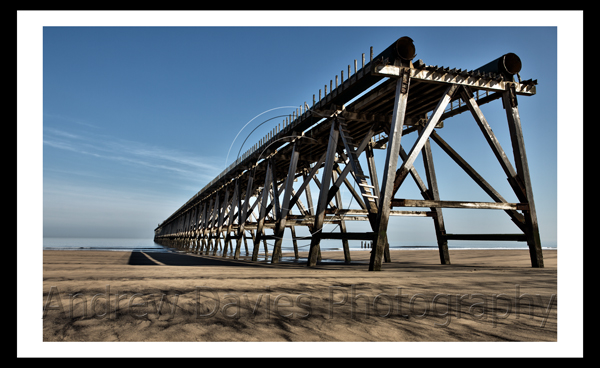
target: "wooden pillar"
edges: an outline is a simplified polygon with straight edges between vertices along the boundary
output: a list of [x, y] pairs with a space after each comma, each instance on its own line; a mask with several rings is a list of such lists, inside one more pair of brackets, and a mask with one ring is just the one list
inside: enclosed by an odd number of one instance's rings
[[201, 207], [200, 203], [199, 203], [195, 205], [194, 216], [194, 222], [191, 233], [192, 233], [192, 245], [190, 251], [190, 252], [195, 253], [197, 249], [198, 242], [197, 241], [197, 236], [198, 232], [197, 232], [199, 224]]
[[[279, 198], [280, 189], [277, 184], [277, 178], [275, 168], [274, 158], [270, 158], [272, 170], [271, 171], [272, 187], [270, 193], [271, 200], [271, 204], [267, 208], [266, 213], [271, 213], [271, 217], [273, 221], [277, 222], [281, 212], [281, 208]], [[264, 236], [263, 240], [265, 252], [265, 260], [267, 260], [268, 254], [267, 240]], [[274, 236], [277, 228], [273, 228], [273, 234]]]
[[[287, 216], [290, 210], [290, 203], [292, 196], [294, 179], [299, 156], [299, 151], [297, 150], [296, 141], [292, 147], [292, 151], [290, 163], [288, 170], [288, 174], [285, 182], [284, 195], [280, 211], [277, 215], [277, 220], [274, 235], [276, 237], [272, 256], [271, 263], [278, 263], [281, 256], [281, 247], [282, 245]], [[274, 181], [274, 189], [276, 186], [275, 179]]]
[[395, 97], [393, 114], [388, 139], [388, 144], [378, 208], [378, 211], [375, 226], [375, 237], [374, 246], [371, 252], [369, 267], [369, 271], [377, 271], [381, 270], [385, 244], [387, 240], [387, 227], [389, 220], [390, 206], [393, 195], [394, 177], [398, 160], [400, 148], [400, 144], [404, 122], [409, 90], [410, 78], [408, 72], [403, 72], [396, 83]]
[[515, 165], [517, 169], [517, 176], [522, 185], [525, 192], [524, 196], [529, 209], [523, 212], [526, 224], [525, 229], [532, 267], [540, 268], [544, 267], [543, 256], [535, 207], [531, 181], [526, 154], [524, 140], [519, 113], [517, 105], [517, 96], [513, 85], [503, 93], [503, 103], [507, 115], [513, 150]]
[[238, 228], [236, 244], [236, 249], [234, 255], [234, 259], [238, 259], [240, 254], [241, 242], [242, 236], [246, 249], [246, 253], [248, 253], [247, 242], [245, 237], [244, 232], [245, 223], [247, 219], [249, 202], [252, 196], [253, 183], [254, 175], [254, 171], [249, 173], [246, 191], [245, 198], [242, 205], [241, 198], [241, 194], [239, 197], [240, 204], [239, 207], [240, 214], [238, 217]]
[[213, 206], [212, 217], [210, 221], [210, 224], [208, 228], [208, 233], [207, 252], [210, 252], [210, 250], [213, 244], [213, 232], [216, 226], [218, 214], [219, 202], [219, 197], [218, 192], [215, 196], [215, 198]]
[[266, 215], [266, 211], [267, 203], [269, 196], [271, 182], [270, 180], [271, 170], [271, 166], [269, 162], [265, 175], [264, 187], [261, 193], [261, 204], [259, 210], [259, 214], [257, 228], [256, 236], [255, 236], [253, 252], [252, 257], [252, 261], [257, 261], [258, 257], [258, 251], [261, 238], [264, 231], [264, 220]]
[[[366, 154], [369, 173], [375, 196], [380, 198], [380, 188], [376, 168], [374, 157], [373, 147], [371, 143], [369, 143], [366, 149]], [[391, 262], [391, 258], [389, 250], [389, 242], [386, 236], [386, 242], [384, 252], [384, 261], [388, 263]]]
[[[310, 181], [314, 175], [315, 174], [309, 175], [304, 174], [303, 176], [304, 180], [304, 184], [305, 182], [307, 184], [305, 188], [305, 194], [308, 206], [307, 210], [308, 210], [309, 215], [313, 216], [315, 212], [313, 199], [312, 198], [312, 194], [310, 188], [310, 184], [309, 186]], [[299, 192], [298, 195], [300, 194]]]
[[269, 254], [268, 249], [267, 238], [266, 240], [265, 234], [265, 230], [263, 226], [262, 233], [262, 238], [264, 249], [265, 256], [265, 260], [267, 259]]
[[[435, 214], [433, 218], [441, 264], [450, 264], [450, 258], [448, 248], [448, 242], [444, 235], [446, 234], [442, 210], [440, 207], [430, 208]], [[440, 200], [440, 197], [438, 189], [433, 160], [430, 142], [428, 138], [423, 148], [423, 161], [429, 189], [428, 192], [428, 198], [436, 201]]]
[[294, 250], [295, 259], [297, 259], [299, 258], [298, 251], [297, 239], [296, 235], [295, 228], [294, 226], [291, 226], [291, 230], [293, 246]]
[[[223, 201], [220, 207], [219, 214], [217, 230], [216, 232], [217, 236], [217, 242], [218, 248], [223, 250], [223, 254], [227, 253], [226, 252], [226, 246], [221, 244], [221, 239], [223, 232], [224, 219], [229, 207], [229, 190], [225, 187], [225, 196]], [[215, 247], [214, 255], [216, 255], [217, 247]]]
[[195, 206], [190, 209], [190, 219], [188, 227], [188, 235], [187, 233], [188, 244], [187, 251], [190, 252], [193, 250], [194, 239], [193, 235], [194, 231], [195, 220], [196, 214], [196, 210]]
[[[351, 257], [349, 249], [349, 243], [347, 238], [343, 237], [342, 239], [342, 243], [344, 255], [345, 263], [351, 263]], [[337, 208], [342, 210], [342, 203], [341, 192], [337, 191], [335, 196]], [[342, 218], [339, 222], [340, 231], [344, 234], [347, 232], [346, 225], [345, 221]], [[332, 178], [334, 182], [337, 180], [337, 171], [333, 170], [332, 174]]]
[[224, 241], [224, 245], [223, 256], [226, 256], [227, 249], [230, 249], [233, 253], [233, 248], [231, 245], [231, 236], [230, 236], [235, 218], [235, 216], [239, 216], [239, 211], [242, 209], [238, 209], [238, 213], [236, 213], [236, 208], [238, 208], [239, 186], [239, 182], [236, 178], [234, 186], [234, 190], [231, 202], [230, 207], [228, 218], [228, 222], [225, 240]]
[[191, 218], [191, 214], [189, 210], [185, 212], [184, 219], [184, 224], [182, 238], [182, 248], [185, 252], [187, 250], [189, 233], [188, 231]]
[[[249, 255], [249, 251], [247, 241], [247, 237], [245, 233], [245, 231], [242, 236], [243, 236], [243, 240], [245, 248], [245, 255], [247, 256]], [[239, 251], [238, 253], [238, 259], [239, 257]]]
[[203, 206], [202, 219], [199, 231], [200, 244], [199, 245], [199, 254], [203, 254], [204, 250], [207, 245], [206, 240], [206, 229], [208, 224], [208, 220], [207, 216], [209, 216], [212, 203], [212, 199], [208, 204], [207, 208], [206, 201]]
[[319, 195], [310, 247], [307, 265], [310, 267], [316, 266], [318, 255], [320, 251], [320, 242], [323, 225], [328, 199], [329, 189], [331, 181], [331, 177], [335, 160], [335, 155], [337, 148], [339, 133], [336, 120], [331, 123], [327, 153], [323, 170], [322, 181], [321, 179], [322, 184]]

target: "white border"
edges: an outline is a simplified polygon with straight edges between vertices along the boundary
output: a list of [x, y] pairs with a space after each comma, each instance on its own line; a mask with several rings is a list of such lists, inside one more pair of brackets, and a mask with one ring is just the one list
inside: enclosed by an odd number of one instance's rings
[[[427, 357], [480, 356], [583, 356], [583, 229], [583, 74], [583, 11], [508, 11], [504, 12], [460, 11], [447, 12], [425, 11], [324, 11], [265, 11], [17, 11], [17, 165], [17, 219], [18, 245], [17, 357], [82, 356], [203, 356], [206, 351], [211, 356], [275, 356], [288, 357], [309, 355], [350, 357], [421, 356]], [[29, 252], [27, 244], [42, 244], [43, 211], [34, 211], [42, 204], [42, 27], [47, 26], [313, 26], [458, 26], [523, 26], [525, 18], [527, 26], [558, 26], [558, 72], [568, 70], [568, 78], [558, 78], [559, 113], [558, 118], [558, 224], [563, 224], [558, 229], [557, 242], [561, 244], [559, 259], [560, 276], [557, 293], [561, 295], [557, 343], [508, 343], [500, 348], [494, 343], [381, 343], [366, 345], [359, 343], [298, 343], [265, 347], [263, 343], [202, 343], [202, 348], [196, 343], [43, 343], [39, 300], [42, 290], [42, 252]], [[561, 196], [568, 185], [568, 201]], [[560, 172], [569, 172], [567, 184]], [[568, 112], [561, 104], [569, 100]], [[581, 192], [572, 193], [574, 188], [581, 188]], [[40, 314], [40, 320], [31, 319]]]

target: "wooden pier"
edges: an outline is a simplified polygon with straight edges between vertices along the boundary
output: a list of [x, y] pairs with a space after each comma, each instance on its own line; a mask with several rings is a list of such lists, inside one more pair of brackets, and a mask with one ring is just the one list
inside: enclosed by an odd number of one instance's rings
[[[434, 226], [441, 264], [450, 264], [448, 240], [496, 240], [527, 241], [532, 267], [543, 267], [543, 258], [533, 195], [519, 114], [517, 97], [535, 95], [537, 80], [520, 81], [521, 60], [514, 54], [506, 54], [474, 71], [427, 65], [421, 60], [414, 61], [416, 47], [410, 37], [402, 37], [376, 56], [371, 55], [341, 73], [314, 96], [312, 105], [305, 103], [166, 219], [155, 230], [155, 242], [201, 254], [222, 255], [239, 259], [242, 247], [250, 256], [248, 262], [257, 261], [262, 244], [272, 263], [280, 262], [282, 242], [287, 229], [292, 238], [296, 257], [298, 253], [296, 228], [306, 226], [311, 236], [307, 267], [315, 266], [320, 256], [321, 239], [340, 239], [346, 262], [351, 262], [348, 240], [360, 240], [372, 246], [369, 270], [381, 270], [384, 263], [391, 261], [387, 237], [390, 216], [417, 216], [430, 218]], [[510, 204], [437, 133], [450, 118], [461, 113], [470, 113], [486, 139], [519, 202]], [[435, 142], [490, 198], [490, 202], [449, 201], [440, 199], [430, 143]], [[448, 234], [444, 226], [443, 208], [495, 209], [504, 211], [516, 226], [515, 234]], [[503, 104], [511, 138], [514, 166], [496, 138], [479, 106], [496, 100]], [[395, 198], [399, 189], [407, 179], [414, 181], [423, 196], [418, 199]], [[341, 190], [342, 186], [352, 195], [360, 209], [342, 208]], [[373, 151], [379, 149], [387, 150], [384, 167], [376, 168]], [[371, 232], [352, 232], [349, 225], [356, 221], [368, 222]], [[413, 133], [419, 136], [411, 147], [401, 146], [401, 137]], [[413, 165], [421, 154], [426, 176], [422, 178]], [[322, 232], [324, 224], [337, 224], [340, 232]], [[311, 192], [311, 183], [319, 189], [317, 193]], [[384, 170], [379, 183], [377, 170]], [[269, 255], [266, 242], [273, 244]], [[402, 208], [422, 208], [422, 210], [402, 210]]]

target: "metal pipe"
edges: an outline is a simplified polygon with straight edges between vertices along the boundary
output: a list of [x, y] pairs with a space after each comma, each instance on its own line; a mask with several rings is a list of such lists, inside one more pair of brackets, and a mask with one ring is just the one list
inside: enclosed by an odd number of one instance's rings
[[416, 55], [415, 51], [415, 47], [411, 38], [405, 36], [398, 39], [393, 45], [395, 52], [397, 56], [404, 60], [412, 60]]
[[377, 63], [385, 63], [398, 66], [408, 66], [410, 61], [416, 56], [416, 49], [412, 39], [406, 36], [402, 36], [389, 46], [374, 59], [371, 56], [371, 62], [374, 61]]
[[512, 76], [520, 72], [522, 65], [521, 60], [516, 54], [512, 53], [507, 53], [483, 66], [480, 67], [474, 70], [476, 71], [489, 72], [501, 74], [505, 77], [512, 80]]

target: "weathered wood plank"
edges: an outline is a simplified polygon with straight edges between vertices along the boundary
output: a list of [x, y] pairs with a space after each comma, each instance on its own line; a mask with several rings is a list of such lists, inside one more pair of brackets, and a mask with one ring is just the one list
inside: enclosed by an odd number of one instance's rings
[[278, 216], [276, 230], [275, 228], [276, 241], [274, 245], [271, 263], [277, 263], [281, 255], [281, 247], [286, 223], [286, 219], [290, 210], [290, 203], [292, 195], [294, 178], [299, 157], [299, 153], [295, 142], [292, 149], [292, 155], [285, 184], [284, 193], [281, 209]]
[[524, 242], [527, 241], [527, 236], [524, 234], [445, 234], [444, 237], [448, 240], [459, 240], [482, 241], [520, 241]]
[[403, 74], [396, 82], [396, 88], [392, 120], [388, 135], [388, 145], [381, 188], [377, 215], [374, 230], [376, 234], [369, 263], [369, 271], [380, 271], [382, 264], [385, 247], [387, 243], [387, 226], [389, 221], [390, 205], [393, 195], [394, 175], [399, 155], [402, 133], [408, 98], [408, 91], [410, 83], [409, 75]]
[[265, 176], [264, 186], [261, 195], [261, 204], [259, 212], [258, 222], [257, 227], [257, 233], [254, 240], [254, 246], [252, 256], [252, 261], [257, 261], [258, 257], [258, 253], [260, 241], [264, 231], [263, 227], [265, 222], [266, 211], [267, 203], [269, 195], [271, 182], [271, 165], [269, 164], [266, 171]]
[[323, 226], [323, 222], [325, 215], [325, 210], [327, 206], [329, 190], [332, 175], [333, 165], [335, 161], [335, 155], [337, 148], [339, 133], [338, 128], [335, 123], [331, 124], [327, 153], [323, 170], [322, 182], [323, 184], [320, 190], [312, 235], [307, 266], [312, 267], [316, 265], [318, 259], [318, 255], [320, 251], [320, 234]]
[[252, 196], [251, 195], [253, 187], [254, 171], [248, 173], [248, 179], [245, 197], [242, 205], [242, 195], [238, 196], [238, 200], [240, 203], [238, 207], [240, 208], [239, 225], [237, 233], [236, 248], [234, 255], [234, 259], [239, 259], [240, 252], [241, 246], [241, 240], [242, 236], [247, 251], [247, 243], [246, 239], [244, 235], [244, 227], [248, 216], [248, 212], [249, 202]]
[[403, 199], [392, 199], [392, 207], [419, 207], [442, 208], [488, 209], [509, 210], [528, 210], [529, 206], [523, 203], [492, 202], [479, 202], [457, 201], [429, 200]]
[[530, 256], [532, 267], [540, 268], [544, 268], [543, 256], [536, 212], [535, 207], [532, 187], [521, 124], [519, 113], [517, 106], [517, 98], [515, 89], [507, 89], [503, 95], [503, 102], [508, 121], [516, 168], [518, 177], [523, 184], [528, 208], [524, 213], [526, 225], [527, 242], [529, 247]]
[[[440, 199], [434, 166], [432, 153], [429, 139], [427, 139], [423, 148], [423, 161], [429, 188], [428, 193], [432, 200], [440, 201]], [[437, 214], [433, 218], [435, 231], [437, 240], [440, 259], [441, 264], [450, 264], [450, 256], [448, 250], [448, 245], [447, 240], [442, 236], [446, 233], [443, 216], [441, 208], [440, 207], [431, 209]]]
[[323, 232], [320, 237], [322, 239], [326, 239], [357, 240], [367, 240], [372, 241], [375, 237], [375, 233], [371, 232], [357, 233], [359, 232]]

